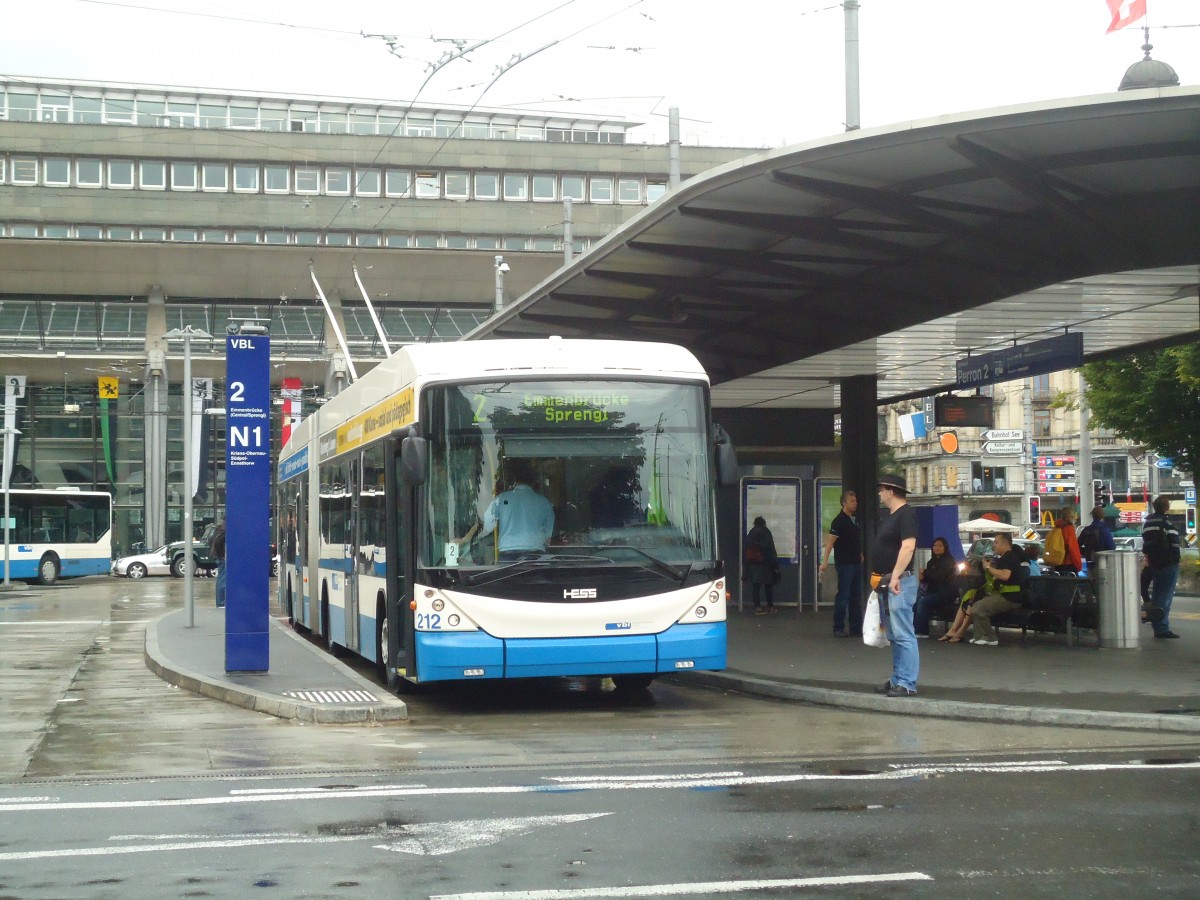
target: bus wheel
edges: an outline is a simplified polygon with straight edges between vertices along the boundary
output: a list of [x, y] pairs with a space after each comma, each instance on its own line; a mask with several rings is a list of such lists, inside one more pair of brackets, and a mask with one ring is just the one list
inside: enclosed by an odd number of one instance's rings
[[389, 641], [389, 626], [386, 611], [386, 604], [381, 600], [377, 602], [376, 617], [376, 674], [381, 684], [390, 688], [393, 686], [391, 674], [387, 665], [387, 657]]
[[40, 559], [38, 570], [37, 583], [44, 585], [52, 585], [57, 581], [60, 573], [60, 564], [58, 559], [54, 554], [48, 553]]
[[322, 594], [321, 613], [322, 643], [325, 649], [336, 657], [341, 657], [344, 651], [342, 647], [334, 642], [332, 638], [330, 626], [330, 609], [327, 594], [323, 587]]
[[323, 589], [320, 610], [320, 620], [322, 644], [327, 651], [332, 651], [334, 646], [330, 635], [330, 621], [329, 606], [327, 596]]
[[625, 675], [614, 675], [612, 678], [616, 690], [626, 692], [644, 691], [648, 689], [650, 685], [656, 676], [653, 674], [629, 674]]

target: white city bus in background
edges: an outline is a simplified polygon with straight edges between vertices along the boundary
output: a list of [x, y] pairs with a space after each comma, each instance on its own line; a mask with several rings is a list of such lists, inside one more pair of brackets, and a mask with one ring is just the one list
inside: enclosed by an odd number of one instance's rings
[[[276, 497], [281, 555], [280, 599], [292, 621], [322, 636], [327, 646], [345, 648], [375, 662], [381, 676], [396, 687], [435, 681], [553, 676], [611, 676], [619, 686], [645, 686], [660, 672], [724, 668], [726, 656], [725, 576], [717, 552], [714, 488], [737, 478], [733, 447], [710, 419], [708, 377], [690, 352], [673, 345], [549, 338], [412, 345], [402, 348], [298, 425], [280, 455]], [[534, 471], [537, 490], [554, 506], [554, 530], [546, 549], [515, 561], [500, 561], [495, 535], [479, 527], [511, 460]]]
[[[53, 489], [10, 489], [9, 494], [10, 525], [9, 540], [10, 580], [34, 580], [45, 585], [52, 584], [60, 578], [107, 573], [112, 563], [112, 496], [107, 492], [84, 491], [72, 488]], [[0, 542], [3, 541], [3, 501], [0, 499]]]

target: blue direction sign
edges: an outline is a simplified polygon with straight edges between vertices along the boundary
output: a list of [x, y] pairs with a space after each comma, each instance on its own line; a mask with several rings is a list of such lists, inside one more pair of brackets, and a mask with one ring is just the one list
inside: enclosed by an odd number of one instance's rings
[[1154, 464], [1156, 468], [1166, 470], [1174, 468], [1174, 462], [1173, 458], [1160, 458], [1156, 460]]
[[1083, 362], [1083, 333], [1068, 333], [1044, 340], [956, 360], [956, 388], [968, 389], [1076, 367]]
[[227, 585], [225, 667], [227, 672], [266, 672], [269, 664], [269, 602], [270, 382], [270, 339], [264, 334], [244, 334], [227, 337], [226, 456], [226, 481]]

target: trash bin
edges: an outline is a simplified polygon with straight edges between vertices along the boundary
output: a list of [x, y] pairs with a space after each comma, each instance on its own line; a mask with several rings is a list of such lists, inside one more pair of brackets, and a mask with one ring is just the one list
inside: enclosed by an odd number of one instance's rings
[[1098, 605], [1098, 634], [1100, 647], [1120, 649], [1138, 648], [1141, 622], [1139, 576], [1140, 554], [1115, 551], [1104, 551], [1095, 553], [1092, 568], [1095, 580]]

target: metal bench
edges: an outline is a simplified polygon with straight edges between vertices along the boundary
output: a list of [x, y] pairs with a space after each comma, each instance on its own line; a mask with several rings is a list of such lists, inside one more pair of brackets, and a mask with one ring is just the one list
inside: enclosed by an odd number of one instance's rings
[[[1025, 587], [1025, 605], [1020, 609], [992, 617], [992, 624], [998, 628], [1020, 629], [1024, 638], [1030, 630], [1039, 633], [1066, 634], [1068, 646], [1073, 646], [1077, 631], [1083, 629], [1096, 630], [1098, 621], [1098, 605], [1093, 583], [1088, 579], [1056, 574], [1049, 574], [1028, 578]], [[934, 609], [932, 617], [950, 625], [957, 612], [959, 603], [943, 603]], [[967, 575], [960, 578], [960, 594], [975, 585]]]

